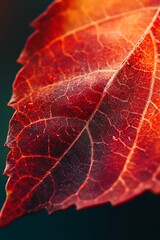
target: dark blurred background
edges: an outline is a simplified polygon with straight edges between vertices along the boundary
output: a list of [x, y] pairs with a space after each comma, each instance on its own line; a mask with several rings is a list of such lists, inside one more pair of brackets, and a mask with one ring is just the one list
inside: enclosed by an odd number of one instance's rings
[[[144, 240], [160, 240], [160, 197], [147, 192], [127, 203], [114, 207], [109, 204], [107, 204], [79, 211], [76, 211], [74, 207], [61, 211], [49, 216], [45, 211], [34, 215], [24, 217], [18, 220], [6, 228], [0, 230], [0, 240], [32, 240], [36, 239], [73, 240]], [[0, 0], [0, 116], [0, 157], [0, 205], [2, 205], [5, 199], [5, 183], [7, 178], [2, 175], [5, 165], [5, 161], [8, 150], [3, 145], [6, 139], [9, 120], [14, 111], [5, 105], [10, 100], [12, 84], [17, 72], [20, 68], [16, 61], [22, 49], [27, 38], [33, 30], [29, 28], [29, 23], [44, 10], [53, 1], [49, 0]]]

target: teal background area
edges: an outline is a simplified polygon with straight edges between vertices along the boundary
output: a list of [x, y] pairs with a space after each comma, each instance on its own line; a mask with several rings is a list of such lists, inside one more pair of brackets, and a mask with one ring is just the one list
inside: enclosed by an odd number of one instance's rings
[[[52, 215], [48, 216], [47, 212], [43, 211], [34, 215], [26, 216], [16, 221], [9, 226], [0, 230], [0, 240], [32, 240], [36, 239], [40, 240], [44, 239], [49, 240], [119, 240], [160, 240], [160, 197], [152, 194], [148, 192], [124, 204], [114, 207], [108, 204], [77, 211], [72, 207], [64, 211], [60, 211]], [[2, 175], [5, 165], [5, 161], [8, 149], [2, 146], [6, 139], [8, 128], [8, 123], [10, 118], [14, 111], [5, 105], [10, 100], [12, 84], [16, 74], [20, 67], [16, 62], [16, 60], [24, 45], [25, 41], [32, 31], [29, 27], [29, 23], [37, 16], [44, 11], [48, 4], [52, 2], [51, 0], [0, 0], [0, 205], [2, 206], [5, 199], [5, 184], [7, 177]]]

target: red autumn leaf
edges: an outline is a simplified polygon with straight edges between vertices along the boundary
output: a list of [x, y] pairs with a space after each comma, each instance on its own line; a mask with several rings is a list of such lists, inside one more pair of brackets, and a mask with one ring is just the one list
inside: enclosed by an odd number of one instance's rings
[[139, 1], [129, 0], [113, 0], [109, 1], [87, 0], [61, 0], [52, 4], [45, 13], [36, 20], [33, 24], [36, 30], [28, 41], [19, 61], [24, 66], [17, 76], [13, 88], [13, 94], [10, 104], [16, 111], [10, 123], [7, 145], [11, 150], [8, 156], [5, 173], [9, 178], [6, 189], [7, 197], [0, 216], [0, 225], [4, 226], [22, 215], [35, 212], [45, 208], [50, 213], [75, 205], [78, 209], [102, 203], [110, 202], [114, 205], [130, 199], [148, 189], [158, 194], [160, 190], [160, 62], [160, 27], [159, 0], [143, 0]]

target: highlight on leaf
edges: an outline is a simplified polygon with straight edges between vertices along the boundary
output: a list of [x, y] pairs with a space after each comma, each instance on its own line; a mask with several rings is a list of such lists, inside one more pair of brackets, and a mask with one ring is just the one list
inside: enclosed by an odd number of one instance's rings
[[100, 1], [96, 0], [57, 0], [37, 19], [33, 23], [35, 31], [27, 41], [26, 45], [18, 61], [24, 66], [17, 76], [13, 85], [13, 94], [9, 105], [14, 108], [15, 112], [10, 122], [9, 131], [6, 146], [11, 149], [7, 159], [5, 174], [9, 176], [6, 188], [6, 200], [0, 214], [0, 226], [5, 226], [23, 215], [46, 209], [49, 214], [73, 205], [78, 209], [109, 202], [114, 205], [124, 202], [147, 190], [156, 193], [160, 192], [160, 65], [160, 12], [159, 0], [123, 0]]

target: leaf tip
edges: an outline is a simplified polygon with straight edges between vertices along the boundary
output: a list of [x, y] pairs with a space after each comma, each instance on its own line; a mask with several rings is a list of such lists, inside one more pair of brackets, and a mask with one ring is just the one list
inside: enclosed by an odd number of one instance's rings
[[0, 214], [0, 228], [6, 227], [10, 224], [15, 220], [18, 218], [19, 218], [24, 215], [24, 210], [17, 205], [17, 202], [15, 198], [13, 198], [12, 193], [13, 192], [8, 190], [7, 193], [6, 200], [4, 204], [1, 209]]

